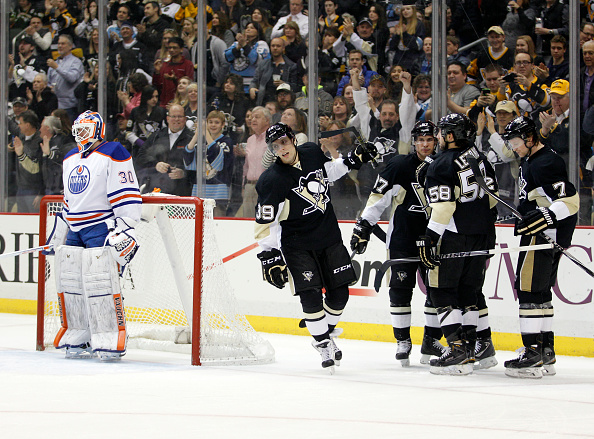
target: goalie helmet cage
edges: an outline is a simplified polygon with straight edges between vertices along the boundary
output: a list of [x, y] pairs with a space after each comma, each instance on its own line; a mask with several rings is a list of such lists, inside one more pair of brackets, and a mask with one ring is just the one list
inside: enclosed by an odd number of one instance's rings
[[[245, 315], [239, 313], [235, 297], [217, 246], [213, 216], [214, 201], [196, 198], [159, 195], [143, 195], [142, 221], [136, 226], [136, 235], [140, 248], [120, 279], [127, 321], [128, 347], [191, 353], [191, 365], [224, 364], [261, 364], [274, 362], [274, 348], [252, 328]], [[39, 255], [37, 321], [37, 351], [53, 347], [53, 340], [61, 324], [56, 289], [54, 256]], [[62, 196], [46, 196], [41, 200], [39, 241], [45, 243], [53, 226], [56, 214], [62, 210]], [[190, 342], [199, 339], [199, 344]]]

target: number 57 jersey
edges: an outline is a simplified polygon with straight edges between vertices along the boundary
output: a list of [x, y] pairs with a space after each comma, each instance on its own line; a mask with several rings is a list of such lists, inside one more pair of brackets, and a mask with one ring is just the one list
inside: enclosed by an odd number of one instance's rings
[[104, 142], [91, 152], [83, 156], [76, 147], [66, 155], [63, 162], [64, 204], [63, 215], [71, 230], [75, 231], [104, 222], [107, 218], [118, 217], [127, 217], [136, 221], [140, 220], [142, 201], [131, 157], [128, 151], [118, 142]]
[[445, 230], [464, 235], [488, 234], [493, 225], [493, 217], [490, 210], [497, 202], [490, 198], [478, 184], [467, 160], [468, 155], [476, 158], [486, 183], [494, 193], [498, 191], [494, 170], [484, 155], [473, 146], [466, 149], [448, 149], [439, 154], [429, 166], [427, 171], [425, 187], [425, 193], [432, 209], [428, 228], [442, 236]]

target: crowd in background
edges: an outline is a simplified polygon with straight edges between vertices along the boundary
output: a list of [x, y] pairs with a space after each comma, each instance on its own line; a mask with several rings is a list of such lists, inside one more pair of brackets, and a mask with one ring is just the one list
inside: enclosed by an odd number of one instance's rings
[[[411, 110], [402, 106], [412, 94], [414, 120], [431, 120], [431, 30], [432, 2], [427, 0], [372, 1], [364, 0], [325, 0], [318, 3], [318, 89], [311, 93], [307, 88], [308, 12], [303, 0], [211, 0], [206, 8], [208, 40], [197, 39], [196, 0], [108, 1], [108, 29], [98, 29], [98, 6], [96, 0], [14, 0], [10, 16], [11, 36], [17, 36], [14, 53], [9, 56], [9, 211], [37, 212], [42, 195], [62, 193], [61, 162], [65, 153], [76, 146], [70, 132], [72, 122], [83, 110], [97, 110], [98, 93], [107, 93], [106, 139], [119, 141], [130, 151], [142, 190], [217, 199], [216, 216], [254, 216], [256, 180], [274, 158], [264, 142], [265, 130], [280, 120], [293, 128], [299, 144], [307, 141], [308, 97], [317, 95], [319, 114], [313, 115], [322, 132], [352, 126], [363, 131], [371, 141], [379, 137], [393, 141], [392, 154], [410, 152], [410, 124], [400, 122]], [[498, 133], [517, 115], [531, 116], [538, 125], [543, 142], [569, 161], [569, 68], [567, 51], [569, 24], [567, 0], [447, 0], [447, 111], [467, 114], [477, 125], [477, 143], [496, 167], [503, 197], [516, 202], [518, 160], [504, 145]], [[580, 27], [580, 114], [581, 140], [579, 158], [581, 197], [580, 224], [591, 224], [594, 117], [594, 13], [583, 0]], [[379, 170], [369, 167], [346, 175], [330, 189], [339, 219], [356, 219]], [[197, 139], [195, 127], [198, 104], [196, 44], [206, 44], [206, 106], [205, 139]], [[342, 134], [320, 140], [326, 154], [335, 158], [352, 148], [353, 136]], [[107, 58], [98, 60], [99, 32], [105, 32], [109, 41]], [[204, 184], [197, 185], [196, 157], [204, 157]], [[107, 90], [97, 90], [99, 68], [106, 68]], [[366, 89], [366, 102], [355, 102], [355, 93]], [[458, 50], [486, 36], [488, 42]]]

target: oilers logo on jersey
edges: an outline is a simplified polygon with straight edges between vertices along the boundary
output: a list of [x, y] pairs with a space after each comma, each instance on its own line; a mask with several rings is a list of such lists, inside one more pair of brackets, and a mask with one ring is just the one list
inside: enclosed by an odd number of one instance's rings
[[327, 205], [330, 201], [328, 194], [328, 190], [329, 186], [328, 181], [324, 176], [322, 170], [318, 168], [318, 170], [311, 172], [306, 176], [299, 179], [299, 186], [292, 189], [295, 193], [311, 204], [303, 210], [303, 216], [314, 212], [317, 210], [325, 212]]
[[69, 191], [73, 194], [79, 194], [83, 192], [89, 185], [90, 179], [90, 172], [88, 168], [83, 165], [79, 165], [71, 171], [68, 180], [68, 185]]

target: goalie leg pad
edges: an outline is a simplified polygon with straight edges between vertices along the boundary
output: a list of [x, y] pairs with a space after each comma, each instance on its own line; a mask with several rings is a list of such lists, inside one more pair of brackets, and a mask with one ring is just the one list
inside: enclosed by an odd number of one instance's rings
[[54, 346], [59, 349], [65, 348], [69, 351], [90, 351], [90, 333], [88, 321], [86, 298], [83, 292], [82, 278], [81, 274], [83, 247], [61, 246], [56, 249], [56, 284], [58, 292], [61, 326], [54, 340]]
[[84, 249], [83, 256], [83, 266], [84, 292], [88, 302], [89, 324], [93, 351], [99, 353], [101, 359], [116, 359], [125, 354], [127, 340], [126, 323], [122, 296], [120, 292], [118, 269], [117, 265], [107, 248], [97, 248]]

